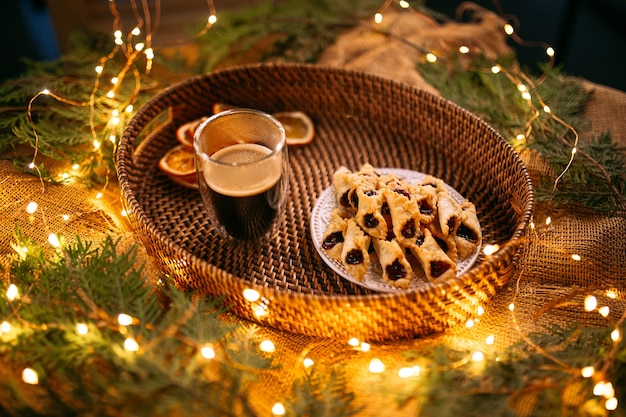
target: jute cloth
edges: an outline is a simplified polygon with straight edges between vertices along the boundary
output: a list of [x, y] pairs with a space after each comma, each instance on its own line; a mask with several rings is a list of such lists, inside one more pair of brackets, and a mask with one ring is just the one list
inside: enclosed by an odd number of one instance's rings
[[[250, 393], [252, 402], [261, 415], [268, 415], [274, 402], [281, 400], [295, 379], [303, 376], [302, 358], [312, 358], [322, 374], [329, 367], [340, 366], [346, 377], [348, 386], [356, 395], [356, 404], [364, 406], [363, 416], [418, 415], [419, 404], [411, 402], [399, 410], [395, 399], [406, 383], [396, 376], [400, 367], [410, 366], [401, 354], [408, 350], [418, 350], [442, 343], [453, 348], [496, 352], [551, 324], [579, 323], [591, 326], [607, 326], [621, 316], [625, 306], [622, 299], [626, 270], [626, 218], [622, 215], [608, 217], [578, 210], [560, 210], [552, 214], [552, 223], [529, 232], [515, 279], [495, 297], [471, 328], [462, 325], [429, 337], [385, 344], [372, 344], [368, 352], [351, 347], [346, 340], [323, 340], [262, 328], [259, 333], [273, 340], [277, 348], [275, 356], [280, 372], [263, 374]], [[358, 70], [412, 85], [437, 93], [436, 89], [426, 83], [415, 66], [424, 57], [424, 51], [435, 51], [443, 57], [463, 44], [494, 58], [510, 53], [499, 16], [465, 3], [466, 8], [474, 10], [475, 20], [469, 22], [440, 24], [429, 17], [415, 12], [387, 10], [382, 25], [367, 21], [341, 36], [320, 58], [320, 64]], [[101, 198], [96, 197], [97, 191], [71, 182], [63, 185], [42, 184], [38, 178], [18, 172], [9, 160], [0, 161], [0, 256], [5, 266], [15, 253], [11, 246], [17, 226], [29, 238], [44, 243], [53, 231], [71, 243], [76, 237], [97, 243], [109, 234], [121, 238], [120, 250], [137, 242], [122, 215], [119, 190], [113, 180], [106, 188]], [[583, 138], [609, 131], [616, 142], [626, 147], [626, 93], [586, 82], [595, 93], [585, 112], [589, 122], [588, 131], [580, 132]], [[583, 312], [584, 296], [592, 292], [598, 296], [600, 305], [609, 305], [611, 313], [605, 318], [596, 313]], [[545, 164], [539, 158], [522, 155], [534, 179], [545, 170]], [[386, 369], [383, 374], [370, 373], [368, 369], [371, 358], [381, 359]], [[46, 161], [46, 167], [54, 173], [71, 169], [63, 161]], [[534, 222], [543, 225], [547, 214], [544, 208], [538, 203]], [[40, 208], [30, 216], [25, 210], [29, 201], [36, 201]], [[619, 297], [613, 299], [601, 295], [608, 289], [615, 289]], [[523, 402], [513, 406], [521, 416], [528, 410]], [[155, 272], [146, 256], [147, 274], [154, 276]], [[495, 337], [492, 346], [484, 342], [489, 334]], [[579, 254], [581, 261], [573, 261], [571, 254]]]

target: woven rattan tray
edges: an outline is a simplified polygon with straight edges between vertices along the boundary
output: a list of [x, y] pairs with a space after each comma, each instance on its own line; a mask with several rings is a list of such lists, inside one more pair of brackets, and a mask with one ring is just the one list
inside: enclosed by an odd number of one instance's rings
[[[471, 318], [511, 278], [522, 237], [533, 207], [533, 192], [529, 175], [517, 154], [488, 124], [456, 105], [416, 88], [361, 73], [301, 64], [260, 64], [218, 71], [187, 80], [160, 93], [143, 106], [131, 120], [119, 145], [117, 164], [120, 185], [133, 228], [159, 266], [181, 289], [224, 295], [224, 302], [240, 317], [283, 330], [316, 336], [377, 341], [414, 337], [440, 331]], [[456, 279], [397, 293], [376, 293], [342, 279], [323, 262], [310, 239], [310, 213], [319, 195], [331, 184], [332, 174], [341, 164], [355, 170], [365, 162], [381, 167], [404, 168], [438, 176], [475, 204], [483, 231], [483, 244], [499, 244], [499, 252], [489, 257], [480, 256], [474, 267]], [[176, 143], [175, 129], [183, 123], [210, 114], [214, 102], [224, 102], [271, 112], [300, 109], [313, 117], [317, 138], [308, 146], [290, 148], [290, 188], [285, 215], [277, 238], [269, 244], [241, 248], [225, 244], [208, 222], [198, 193], [174, 184], [156, 168], [159, 158]], [[244, 295], [244, 289], [255, 289], [261, 297], [250, 302]]]

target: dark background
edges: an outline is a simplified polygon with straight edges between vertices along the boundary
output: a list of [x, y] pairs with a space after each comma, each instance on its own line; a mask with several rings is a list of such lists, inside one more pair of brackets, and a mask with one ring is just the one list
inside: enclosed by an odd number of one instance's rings
[[[540, 41], [553, 46], [556, 51], [555, 62], [563, 67], [566, 74], [580, 76], [592, 81], [626, 91], [626, 0], [516, 0], [486, 1], [476, 0], [475, 3], [492, 10], [512, 16], [512, 20], [518, 20], [517, 32], [520, 37], [529, 42]], [[79, 14], [77, 8], [89, 6], [107, 11], [106, 0], [52, 0], [57, 11], [53, 20], [46, 0], [0, 0], [0, 34], [2, 41], [3, 62], [0, 66], [0, 81], [20, 76], [24, 68], [21, 58], [26, 57], [38, 60], [49, 60], [57, 58], [63, 49], [63, 42], [58, 40], [78, 19], [90, 20], [87, 13]], [[544, 48], [517, 45], [512, 42], [520, 62], [529, 69], [535, 69], [537, 62], [547, 60]], [[460, 1], [446, 0], [426, 0], [426, 5], [453, 18]], [[219, 7], [228, 7], [228, 1], [222, 1]], [[205, 3], [198, 0], [199, 6], [206, 7]], [[89, 26], [92, 22], [86, 21], [82, 25]], [[164, 5], [171, 0], [163, 0]], [[75, 19], [63, 19], [70, 16]]]

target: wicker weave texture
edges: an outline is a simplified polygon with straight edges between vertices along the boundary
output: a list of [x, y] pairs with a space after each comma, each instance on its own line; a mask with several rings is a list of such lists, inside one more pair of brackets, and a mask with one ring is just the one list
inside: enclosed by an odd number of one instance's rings
[[[357, 337], [372, 341], [414, 337], [441, 331], [474, 315], [478, 307], [488, 302], [513, 275], [514, 261], [533, 208], [533, 190], [527, 171], [516, 153], [489, 125], [456, 105], [424, 91], [362, 73], [298, 64], [262, 64], [228, 69], [193, 78], [161, 92], [140, 109], [129, 124], [118, 148], [117, 163], [119, 180], [133, 228], [161, 269], [182, 289], [224, 295], [225, 304], [232, 305], [234, 313], [244, 318], [293, 332], [322, 337]], [[381, 294], [354, 285], [335, 274], [316, 253], [309, 229], [310, 214], [318, 196], [331, 184], [333, 172], [342, 164], [354, 170], [367, 162], [379, 167], [396, 167], [428, 173], [441, 178], [476, 205], [486, 244], [498, 244], [501, 250], [486, 259], [482, 254], [474, 268], [453, 280], [425, 286], [415, 291]], [[176, 142], [175, 129], [183, 123], [210, 114], [214, 102], [224, 102], [265, 111], [303, 110], [313, 118], [317, 137], [309, 146], [290, 148], [290, 190], [279, 234], [270, 242], [244, 246], [223, 242], [207, 220], [199, 194], [177, 186], [158, 170], [157, 162]], [[255, 288], [262, 296], [252, 303], [242, 296], [245, 288]]]

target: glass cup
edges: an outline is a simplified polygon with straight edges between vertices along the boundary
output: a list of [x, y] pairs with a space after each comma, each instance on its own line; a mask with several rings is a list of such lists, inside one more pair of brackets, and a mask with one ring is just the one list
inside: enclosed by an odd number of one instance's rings
[[282, 124], [271, 115], [255, 110], [242, 108], [224, 111], [209, 118], [199, 125], [194, 136], [195, 159], [199, 189], [211, 223], [219, 232], [222, 237], [251, 242], [272, 236], [281, 220], [289, 182], [288, 177], [289, 167], [285, 133]]

